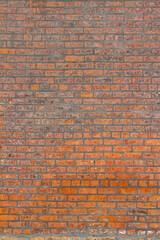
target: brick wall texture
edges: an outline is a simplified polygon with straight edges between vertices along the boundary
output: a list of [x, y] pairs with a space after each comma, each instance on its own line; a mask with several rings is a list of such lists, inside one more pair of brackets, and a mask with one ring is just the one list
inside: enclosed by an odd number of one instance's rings
[[131, 1], [123, 0], [57, 0], [0, 0], [0, 133], [0, 149], [1, 153], [0, 164], [0, 240], [14, 239], [61, 240], [85, 239], [90, 240], [127, 240], [160, 239], [160, 142], [158, 97], [160, 69], [160, 43], [159, 39], [160, 13], [160, 1], [138, 0]]

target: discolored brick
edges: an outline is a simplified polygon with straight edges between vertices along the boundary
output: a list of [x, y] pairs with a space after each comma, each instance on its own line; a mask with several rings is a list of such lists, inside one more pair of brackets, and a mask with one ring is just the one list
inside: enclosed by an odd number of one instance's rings
[[38, 0], [0, 0], [0, 7], [0, 146], [0, 240], [142, 240], [158, 240], [160, 233], [160, 213], [159, 206], [160, 195], [159, 112], [159, 41], [159, 0], [125, 0]]

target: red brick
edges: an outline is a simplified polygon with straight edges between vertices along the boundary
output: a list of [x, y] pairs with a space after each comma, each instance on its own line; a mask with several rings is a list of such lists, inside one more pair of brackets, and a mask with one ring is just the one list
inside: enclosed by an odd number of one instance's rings
[[155, 0], [150, 1], [144, 0], [129, 1], [67, 0], [56, 1], [32, 0], [28, 1], [10, 0], [11, 1], [0, 1], [1, 48], [0, 79], [0, 154], [0, 179], [0, 239], [13, 235], [12, 239], [45, 238], [52, 238], [58, 240], [82, 237], [86, 240], [101, 240], [158, 238], [160, 225], [159, 196], [160, 192], [159, 129], [158, 95], [159, 85], [159, 21], [159, 1]]
[[64, 189], [59, 189], [59, 194], [76, 194], [77, 193], [77, 189], [73, 188], [62, 188]]

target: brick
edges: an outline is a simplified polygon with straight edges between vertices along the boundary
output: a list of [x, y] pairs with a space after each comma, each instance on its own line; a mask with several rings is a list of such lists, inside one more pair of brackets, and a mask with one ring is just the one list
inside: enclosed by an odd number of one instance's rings
[[122, 154], [120, 153], [104, 153], [105, 158], [108, 158], [106, 159], [110, 158], [113, 159], [111, 158], [117, 159], [121, 159], [122, 158]]
[[59, 194], [76, 194], [77, 193], [77, 189], [73, 188], [62, 188], [64, 189], [59, 189]]
[[71, 56], [66, 56], [65, 60], [67, 61], [65, 62], [80, 62], [84, 61], [84, 56], [76, 56], [72, 55], [74, 56], [69, 55]]
[[153, 139], [151, 140], [145, 140], [145, 145], [159, 145], [160, 144], [160, 140], [156, 139], [158, 140]]
[[126, 228], [126, 223], [119, 223], [109, 222], [108, 225], [109, 227], [114, 228]]
[[0, 240], [12, 240], [16, 239], [25, 240], [69, 240], [73, 239], [98, 240], [134, 240], [145, 240], [158, 239], [160, 225], [159, 196], [160, 177], [159, 156], [159, 115], [158, 110], [159, 98], [158, 94], [159, 86], [159, 21], [159, 10], [160, 2], [156, 0], [104, 1], [92, 0], [88, 1], [82, 0], [47, 0], [9, 0], [0, 2], [0, 34], [1, 40], [0, 53], [1, 57], [0, 70], [0, 166]]

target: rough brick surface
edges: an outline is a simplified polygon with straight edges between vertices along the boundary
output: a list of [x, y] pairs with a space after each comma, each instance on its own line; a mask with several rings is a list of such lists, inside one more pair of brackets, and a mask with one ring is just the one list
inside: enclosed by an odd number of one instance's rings
[[[159, 34], [160, 1], [96, 0], [65, 1], [47, 0], [0, 0], [0, 7], [0, 98], [0, 122], [1, 142], [0, 177], [0, 240], [20, 239], [45, 240], [69, 240], [74, 239], [101, 240], [160, 239], [160, 143], [158, 98], [160, 69]], [[10, 234], [17, 237], [8, 237]]]

